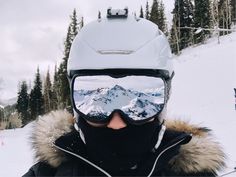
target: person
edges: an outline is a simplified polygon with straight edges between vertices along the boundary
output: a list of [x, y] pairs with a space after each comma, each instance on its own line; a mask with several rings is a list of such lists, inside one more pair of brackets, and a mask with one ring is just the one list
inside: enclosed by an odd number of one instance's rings
[[211, 131], [203, 127], [199, 127], [177, 119], [166, 119], [167, 102], [169, 98], [171, 89], [171, 81], [174, 75], [170, 46], [164, 34], [159, 30], [157, 25], [145, 19], [139, 18], [128, 14], [128, 9], [118, 10], [109, 8], [107, 12], [107, 17], [90, 23], [84, 27], [74, 40], [72, 45], [68, 62], [68, 74], [71, 90], [71, 94], [74, 116], [63, 110], [52, 112], [39, 118], [35, 124], [32, 137], [33, 147], [35, 151], [37, 161], [23, 177], [62, 176], [217, 176], [217, 172], [225, 166], [225, 155], [221, 147], [211, 136]]

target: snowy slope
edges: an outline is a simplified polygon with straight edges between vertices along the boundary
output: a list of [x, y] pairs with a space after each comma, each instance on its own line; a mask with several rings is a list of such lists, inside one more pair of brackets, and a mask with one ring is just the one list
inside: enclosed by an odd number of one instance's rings
[[1, 131], [0, 129], [0, 165], [1, 163], [0, 172], [0, 177], [18, 177], [24, 174], [33, 163], [33, 152], [31, 149], [29, 135], [30, 137], [30, 131], [32, 127], [32, 123], [23, 128]]
[[235, 71], [236, 69], [235, 65], [236, 55], [236, 33], [221, 38], [221, 44], [217, 44], [217, 39], [210, 39], [207, 44], [191, 48], [184, 50], [180, 56], [175, 58], [175, 68], [176, 74], [173, 81], [172, 97], [169, 103], [169, 109], [170, 117], [183, 117], [180, 115], [184, 115], [184, 119], [188, 119], [192, 122], [203, 126], [207, 126], [213, 130], [216, 137], [223, 146], [229, 158], [228, 160], [229, 170], [236, 166], [236, 152], [235, 154], [236, 144], [235, 140], [236, 132], [235, 128], [236, 126], [236, 111], [234, 108], [235, 101], [233, 88], [235, 87], [236, 75]]
[[[235, 65], [234, 60], [236, 60], [236, 33], [221, 38], [221, 44], [217, 44], [217, 39], [211, 39], [206, 44], [184, 50], [180, 56], [174, 59], [176, 76], [173, 79], [172, 94], [168, 107], [169, 113], [169, 117], [175, 117], [190, 120], [190, 122], [209, 127], [214, 131], [214, 135], [223, 146], [229, 158], [227, 162], [228, 167], [225, 172], [232, 170], [236, 165], [236, 144], [235, 139], [236, 129], [236, 112], [234, 109], [234, 96], [233, 89], [235, 77]], [[1, 131], [0, 134], [0, 165], [1, 163], [0, 177], [17, 177], [22, 175], [33, 164], [32, 155], [32, 151], [30, 151], [29, 140], [27, 139], [30, 134], [31, 125], [21, 129]], [[235, 173], [227, 176], [228, 177], [236, 177]]]

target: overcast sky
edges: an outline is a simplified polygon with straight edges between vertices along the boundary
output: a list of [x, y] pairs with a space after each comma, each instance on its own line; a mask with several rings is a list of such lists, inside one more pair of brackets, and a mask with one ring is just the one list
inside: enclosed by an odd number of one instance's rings
[[[141, 4], [144, 8], [147, 0], [39, 0], [0, 0], [0, 80], [0, 99], [4, 99], [14, 97], [17, 95], [17, 86], [20, 81], [25, 80], [28, 82], [33, 82], [35, 73], [38, 65], [42, 73], [45, 73], [48, 68], [49, 67], [52, 72], [54, 69], [54, 65], [61, 62], [63, 51], [63, 42], [65, 38], [69, 22], [69, 17], [72, 13], [73, 9], [76, 8], [80, 16], [83, 16], [86, 24], [91, 21], [97, 19], [98, 10], [102, 10], [102, 15], [105, 15], [106, 7], [120, 8], [129, 7], [130, 11], [139, 13]], [[174, 0], [169, 0], [165, 2], [168, 17], [173, 8]], [[150, 4], [153, 2], [149, 0]], [[169, 16], [168, 19], [172, 19]]]
[[[56, 63], [60, 63], [63, 55], [63, 42], [65, 38], [69, 22], [69, 17], [75, 7], [79, 15], [84, 17], [85, 23], [97, 19], [98, 10], [102, 10], [102, 15], [105, 15], [106, 7], [120, 8], [129, 7], [130, 12], [139, 11], [141, 4], [144, 8], [146, 0], [96, 0], [42, 0], [38, 1], [34, 0], [0, 0], [0, 69], [0, 99], [15, 97], [17, 93], [17, 86], [20, 81], [25, 80], [28, 82], [33, 82], [37, 66], [39, 66], [41, 73], [45, 73], [49, 67], [52, 72]], [[168, 16], [172, 9], [174, 0], [169, 0], [166, 2], [166, 9]], [[150, 4], [153, 2], [149, 0]]]

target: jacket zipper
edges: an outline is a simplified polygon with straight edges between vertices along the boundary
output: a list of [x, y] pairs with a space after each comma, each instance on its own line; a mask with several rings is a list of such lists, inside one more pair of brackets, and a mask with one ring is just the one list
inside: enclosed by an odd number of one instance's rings
[[[62, 148], [54, 144], [55, 147], [60, 150], [64, 152], [72, 155], [82, 160], [95, 168], [101, 172], [108, 177], [112, 177], [112, 175], [111, 175], [100, 167], [95, 164], [87, 159], [79, 155]], [[160, 153], [155, 160], [152, 168], [150, 172], [147, 176], [148, 177], [150, 177], [153, 173], [155, 169], [157, 163], [160, 157], [168, 150], [174, 147], [180, 143], [185, 140], [184, 138], [180, 140], [172, 145], [171, 145], [160, 152]]]
[[160, 153], [155, 160], [152, 168], [150, 172], [147, 176], [148, 177], [150, 177], [153, 173], [155, 169], [157, 163], [160, 157], [168, 150], [176, 146], [180, 143], [185, 140], [184, 138], [175, 143], [166, 148], [160, 152]]

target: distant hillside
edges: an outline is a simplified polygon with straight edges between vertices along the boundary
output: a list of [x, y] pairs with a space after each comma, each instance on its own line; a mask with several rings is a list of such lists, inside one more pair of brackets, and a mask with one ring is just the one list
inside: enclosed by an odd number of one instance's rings
[[15, 97], [10, 99], [4, 100], [0, 100], [0, 107], [4, 108], [6, 106], [15, 104], [17, 101], [17, 97]]

